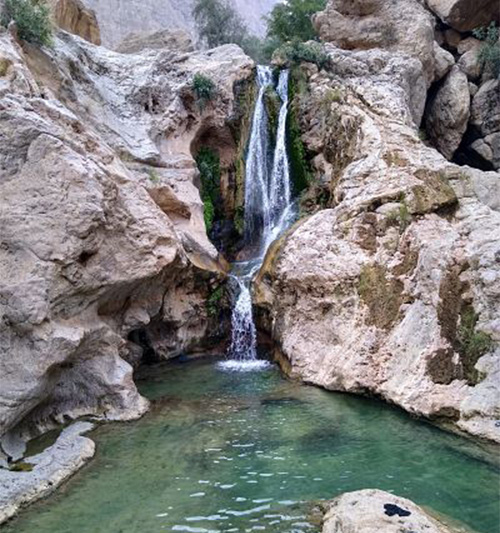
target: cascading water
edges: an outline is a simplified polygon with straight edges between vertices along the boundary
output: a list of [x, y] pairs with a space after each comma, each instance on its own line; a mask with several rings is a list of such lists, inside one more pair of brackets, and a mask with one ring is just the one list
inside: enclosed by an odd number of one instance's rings
[[232, 314], [232, 335], [229, 353], [231, 359], [222, 363], [223, 367], [239, 370], [254, 369], [268, 364], [257, 359], [257, 336], [252, 310], [251, 283], [254, 275], [261, 265], [268, 247], [290, 224], [294, 215], [291, 194], [289, 163], [286, 145], [286, 127], [288, 112], [288, 94], [289, 72], [285, 70], [280, 75], [277, 90], [281, 102], [274, 154], [270, 158], [269, 122], [264, 100], [266, 91], [273, 86], [271, 68], [259, 66], [257, 76], [259, 90], [254, 112], [246, 166], [245, 185], [245, 241], [256, 249], [256, 256], [251, 260], [235, 264], [232, 277], [237, 288], [238, 292]]

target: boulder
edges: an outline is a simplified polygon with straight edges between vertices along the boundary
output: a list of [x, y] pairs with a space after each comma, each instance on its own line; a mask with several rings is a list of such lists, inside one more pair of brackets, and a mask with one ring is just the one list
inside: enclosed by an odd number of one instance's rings
[[499, 80], [489, 80], [483, 84], [475, 94], [472, 101], [470, 121], [475, 133], [476, 138], [469, 148], [495, 169], [500, 169], [500, 84]]
[[426, 0], [427, 5], [443, 22], [459, 32], [464, 32], [471, 31], [480, 26], [487, 26], [493, 21], [499, 22], [500, 18], [500, 12], [497, 0]]
[[101, 41], [99, 25], [94, 11], [86, 7], [81, 0], [49, 0], [49, 4], [56, 24], [62, 29], [79, 36], [92, 43], [99, 45]]
[[367, 2], [361, 2], [354, 0], [330, 0], [327, 4], [325, 10], [314, 15], [313, 20], [314, 25], [319, 35], [323, 41], [330, 42], [344, 49], [351, 50], [362, 50], [379, 48], [406, 53], [420, 60], [423, 65], [428, 87], [435, 78], [434, 39], [434, 21], [432, 15], [419, 3], [413, 0], [404, 0], [396, 2], [389, 2], [382, 0], [371, 0]]
[[437, 44], [437, 42], [434, 42], [435, 69], [435, 81], [440, 80], [446, 76], [456, 62], [452, 54]]
[[328, 504], [328, 510], [325, 516], [322, 533], [395, 533], [424, 531], [428, 533], [457, 533], [457, 530], [453, 529], [428, 513], [411, 501], [381, 490], [367, 489], [343, 494]]
[[450, 72], [431, 101], [426, 116], [426, 129], [430, 138], [442, 154], [450, 160], [459, 146], [466, 130], [470, 114], [470, 96], [467, 75], [456, 65]]

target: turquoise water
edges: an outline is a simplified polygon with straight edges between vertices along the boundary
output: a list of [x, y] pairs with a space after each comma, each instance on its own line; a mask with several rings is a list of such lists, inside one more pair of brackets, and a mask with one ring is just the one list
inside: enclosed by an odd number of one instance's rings
[[172, 531], [195, 533], [264, 531], [268, 533], [317, 532], [319, 528], [310, 517], [311, 501], [331, 498], [340, 493], [365, 488], [378, 488], [396, 493], [462, 522], [483, 533], [499, 533], [499, 469], [482, 450], [467, 441], [410, 418], [404, 413], [380, 403], [347, 395], [330, 393], [284, 380], [275, 368], [251, 373], [233, 373], [219, 370], [212, 362], [198, 362], [151, 367], [139, 384], [142, 393], [154, 401], [152, 410], [142, 420], [132, 423], [100, 426], [92, 435], [98, 445], [97, 458], [47, 501], [32, 506], [1, 532], [32, 533], [124, 533]]

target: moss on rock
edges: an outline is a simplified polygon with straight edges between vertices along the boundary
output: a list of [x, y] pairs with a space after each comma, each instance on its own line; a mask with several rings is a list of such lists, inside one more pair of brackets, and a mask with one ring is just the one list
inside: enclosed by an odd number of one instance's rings
[[358, 292], [362, 300], [367, 306], [369, 310], [367, 319], [367, 323], [383, 329], [388, 329], [396, 322], [403, 299], [402, 295], [403, 289], [403, 284], [397, 279], [394, 278], [388, 279], [385, 267], [379, 264], [372, 264], [363, 266], [360, 274], [358, 286]]

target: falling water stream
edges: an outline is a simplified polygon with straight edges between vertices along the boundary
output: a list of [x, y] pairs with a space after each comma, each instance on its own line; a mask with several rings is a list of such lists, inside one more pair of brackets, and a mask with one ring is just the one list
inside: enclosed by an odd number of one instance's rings
[[286, 128], [288, 113], [288, 96], [289, 70], [281, 71], [276, 90], [281, 102], [274, 151], [271, 146], [269, 130], [270, 126], [265, 104], [265, 92], [273, 87], [273, 76], [270, 67], [259, 66], [257, 71], [258, 95], [255, 106], [246, 165], [245, 186], [245, 241], [254, 251], [254, 257], [247, 261], [236, 263], [233, 268], [232, 278], [237, 287], [237, 295], [232, 313], [232, 334], [228, 360], [220, 364], [233, 370], [248, 370], [266, 366], [267, 362], [257, 359], [257, 337], [252, 308], [251, 286], [253, 277], [260, 267], [269, 246], [290, 224], [294, 216], [291, 188], [289, 162], [286, 144]]

